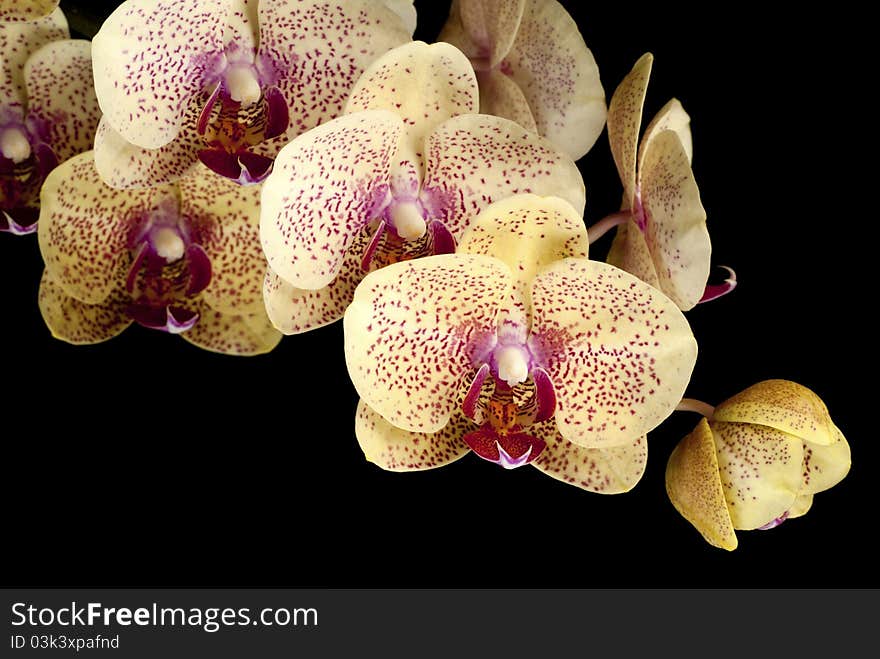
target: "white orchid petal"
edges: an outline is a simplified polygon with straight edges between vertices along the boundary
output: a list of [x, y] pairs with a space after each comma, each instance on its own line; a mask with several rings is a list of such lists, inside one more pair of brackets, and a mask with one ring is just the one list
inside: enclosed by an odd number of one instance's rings
[[369, 274], [358, 287], [344, 317], [345, 351], [349, 373], [356, 389], [365, 402], [393, 425], [411, 431], [432, 433], [441, 430], [449, 421], [455, 409], [461, 405], [460, 385], [474, 366], [475, 352], [492, 347], [500, 306], [509, 293], [511, 282], [510, 270], [500, 261], [479, 255], [449, 254], [396, 263]]
[[683, 395], [696, 361], [697, 345], [689, 326], [681, 311], [665, 295], [627, 273], [604, 263], [572, 258], [553, 263], [538, 274], [532, 288], [533, 316], [531, 347], [539, 362], [547, 370], [557, 394], [556, 422], [562, 435], [568, 440], [589, 448], [604, 448], [629, 443], [653, 429], [673, 412]]
[[171, 142], [180, 131], [192, 99], [201, 94], [211, 81], [219, 76], [225, 64], [224, 36], [232, 0], [127, 0], [108, 17], [92, 41], [96, 92], [102, 110], [110, 125], [127, 141], [144, 148], [156, 149]]
[[297, 288], [320, 289], [330, 283], [340, 271], [347, 250], [357, 234], [372, 220], [387, 192], [389, 175], [402, 131], [402, 120], [395, 114], [382, 110], [371, 110], [337, 118], [302, 135], [286, 146], [279, 154], [272, 173], [263, 185], [260, 232], [262, 243], [269, 265], [278, 275]]

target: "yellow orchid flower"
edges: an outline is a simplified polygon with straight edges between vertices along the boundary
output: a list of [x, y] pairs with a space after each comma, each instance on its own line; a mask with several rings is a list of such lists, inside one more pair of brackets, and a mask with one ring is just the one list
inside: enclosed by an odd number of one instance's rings
[[[20, 235], [36, 232], [40, 188], [46, 177], [58, 163], [90, 149], [100, 115], [92, 75], [91, 45], [88, 41], [70, 39], [67, 21], [61, 10], [53, 8], [57, 3], [17, 2], [14, 8], [5, 3], [0, 4], [0, 231]], [[31, 9], [34, 13], [33, 20], [5, 22], [14, 12], [16, 16], [30, 16]]]
[[736, 282], [733, 272], [724, 285], [707, 287], [710, 268], [711, 245], [706, 223], [706, 216], [691, 167], [693, 149], [689, 116], [675, 98], [661, 109], [645, 130], [640, 143], [639, 137], [644, 101], [654, 57], [649, 53], [641, 57], [616, 90], [609, 106], [607, 126], [610, 145], [624, 190], [623, 210], [596, 223], [590, 230], [591, 240], [595, 241], [613, 226], [618, 229], [607, 260], [666, 293], [683, 310], [689, 310], [700, 302], [717, 298], [733, 289]]
[[461, 49], [470, 59], [479, 82], [480, 112], [510, 119], [550, 140], [556, 147], [576, 160], [588, 152], [602, 132], [606, 116], [605, 95], [596, 63], [575, 22], [557, 0], [454, 0], [446, 23], [438, 38]]
[[684, 316], [667, 297], [622, 270], [586, 259], [589, 241], [580, 214], [562, 199], [522, 194], [490, 205], [463, 235], [457, 253], [398, 263], [369, 274], [359, 285], [344, 320], [346, 357], [350, 375], [361, 398], [355, 433], [368, 459], [389, 470], [427, 469], [449, 463], [471, 450], [483, 458], [509, 468], [530, 464], [556, 478], [592, 491], [611, 493], [629, 490], [643, 474], [647, 451], [645, 435], [672, 412], [688, 380], [696, 358], [696, 345]]
[[242, 187], [203, 168], [175, 183], [144, 190], [115, 190], [100, 180], [91, 151], [68, 160], [51, 173], [43, 186], [38, 238], [45, 265], [38, 301], [45, 323], [57, 338], [76, 344], [96, 343], [114, 337], [135, 321], [144, 326], [176, 334], [204, 349], [229, 354], [250, 355], [271, 351], [282, 336], [271, 327], [262, 304], [261, 285], [265, 263], [258, 240], [259, 187]]
[[738, 543], [735, 530], [769, 529], [808, 512], [815, 494], [833, 487], [847, 475], [851, 464], [850, 447], [842, 433], [833, 423], [825, 405], [815, 393], [799, 384], [784, 380], [768, 380], [752, 386], [712, 409], [704, 409], [710, 418], [704, 417], [692, 433], [679, 443], [669, 459], [666, 474], [666, 488], [673, 505], [713, 546], [734, 550]]
[[95, 141], [95, 161], [102, 178], [114, 188], [144, 187], [173, 181], [190, 173], [199, 161], [219, 174], [244, 184], [264, 181], [280, 148], [295, 136], [339, 115], [357, 76], [380, 54], [410, 40], [415, 25], [413, 4], [404, 0], [348, 0], [344, 2], [313, 0], [126, 0], [108, 17], [92, 41], [97, 96], [104, 113]]
[[450, 253], [472, 219], [494, 201], [525, 192], [562, 197], [582, 213], [585, 203], [585, 186], [575, 163], [544, 139], [509, 120], [478, 113], [477, 84], [472, 67], [464, 54], [450, 44], [414, 42], [395, 48], [374, 62], [355, 84], [344, 115], [302, 135], [282, 149], [262, 191], [261, 238], [269, 266], [264, 292], [269, 316], [277, 328], [287, 334], [300, 333], [341, 319], [356, 287], [370, 269], [426, 255]]

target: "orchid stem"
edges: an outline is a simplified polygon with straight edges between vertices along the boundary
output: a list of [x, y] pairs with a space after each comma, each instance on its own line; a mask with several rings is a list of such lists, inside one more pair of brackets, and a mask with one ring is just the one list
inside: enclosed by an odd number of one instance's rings
[[621, 211], [607, 216], [587, 229], [590, 244], [592, 244], [600, 238], [611, 229], [630, 220], [631, 215], [631, 211]]
[[700, 414], [705, 417], [707, 421], [711, 421], [714, 413], [714, 407], [704, 402], [695, 399], [683, 398], [676, 408], [676, 411], [681, 411], [694, 412]]

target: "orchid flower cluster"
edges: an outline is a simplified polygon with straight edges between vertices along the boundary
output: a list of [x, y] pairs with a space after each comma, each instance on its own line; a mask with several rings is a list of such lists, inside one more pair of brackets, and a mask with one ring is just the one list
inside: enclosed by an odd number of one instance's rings
[[[174, 334], [201, 348], [233, 356], [269, 353], [282, 338], [343, 320], [348, 371], [361, 400], [353, 424], [366, 459], [389, 471], [431, 470], [472, 454], [508, 469], [528, 466], [589, 492], [616, 494], [635, 488], [646, 468], [649, 434], [676, 410], [698, 411], [705, 417], [671, 454], [666, 473], [667, 493], [675, 508], [713, 545], [733, 550], [736, 530], [767, 529], [807, 512], [815, 494], [840, 482], [850, 468], [850, 448], [818, 396], [784, 379], [761, 382], [715, 407], [684, 397], [697, 359], [697, 343], [683, 312], [733, 291], [737, 276], [710, 285], [711, 243], [692, 164], [690, 117], [674, 98], [640, 131], [653, 56], [641, 57], [607, 102], [596, 62], [572, 19], [556, 0], [455, 0], [437, 44], [413, 41], [416, 13], [409, 0], [125, 0], [90, 42], [70, 39], [64, 16], [52, 0], [0, 0], [0, 231], [36, 234], [45, 264], [38, 305], [51, 334], [71, 344], [98, 343], [134, 324]], [[622, 190], [621, 210], [586, 228], [586, 190], [577, 165], [606, 127]], [[605, 260], [597, 259], [590, 246], [611, 228], [617, 231]]]

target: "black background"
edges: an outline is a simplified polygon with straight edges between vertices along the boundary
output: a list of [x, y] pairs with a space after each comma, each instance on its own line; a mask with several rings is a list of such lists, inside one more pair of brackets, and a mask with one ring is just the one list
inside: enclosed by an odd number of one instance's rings
[[[471, 455], [449, 467], [426, 473], [388, 474], [365, 462], [352, 433], [356, 395], [346, 376], [340, 324], [284, 340], [272, 354], [244, 360], [202, 352], [180, 339], [135, 327], [102, 346], [73, 347], [50, 338], [35, 304], [41, 265], [36, 239], [0, 235], [4, 454], [6, 574], [22, 584], [129, 586], [861, 586], [880, 584], [869, 535], [873, 527], [875, 434], [866, 423], [875, 377], [872, 261], [873, 201], [857, 180], [862, 166], [843, 147], [867, 151], [866, 78], [856, 79], [853, 26], [860, 21], [840, 9], [821, 15], [758, 3], [684, 5], [567, 2], [599, 64], [607, 98], [643, 51], [656, 55], [645, 120], [675, 95], [691, 115], [695, 146], [694, 171], [709, 218], [714, 263], [734, 266], [742, 283], [732, 295], [688, 312], [701, 352], [688, 394], [715, 404], [760, 379], [787, 377], [818, 392], [852, 445], [853, 469], [840, 486], [817, 496], [811, 512], [770, 532], [739, 533], [740, 547], [732, 554], [711, 547], [678, 515], [664, 494], [663, 473], [670, 450], [698, 421], [692, 414], [677, 414], [650, 435], [648, 472], [631, 493], [611, 497], [589, 494], [527, 468], [508, 473]], [[580, 163], [587, 187], [587, 224], [616, 210], [621, 192], [605, 135]], [[416, 36], [432, 42], [445, 18], [447, 2], [415, 2], [421, 18]], [[89, 1], [70, 23], [88, 35], [90, 17], [108, 14], [115, 3]], [[598, 242], [593, 256], [604, 258], [608, 240]]]

